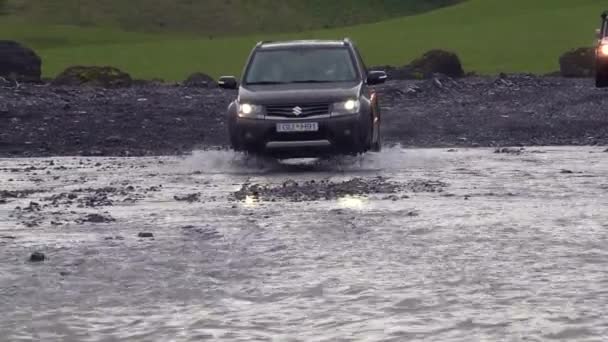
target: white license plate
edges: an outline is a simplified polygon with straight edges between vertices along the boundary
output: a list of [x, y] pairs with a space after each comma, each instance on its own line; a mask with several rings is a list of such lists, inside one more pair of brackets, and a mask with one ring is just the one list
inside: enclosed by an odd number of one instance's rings
[[299, 123], [277, 123], [276, 128], [277, 132], [315, 132], [319, 130], [318, 123], [316, 122], [303, 122]]

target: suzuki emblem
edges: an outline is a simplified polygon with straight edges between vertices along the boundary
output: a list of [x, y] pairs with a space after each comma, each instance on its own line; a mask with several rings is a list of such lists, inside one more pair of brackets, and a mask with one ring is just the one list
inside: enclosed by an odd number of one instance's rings
[[302, 114], [302, 112], [303, 112], [301, 107], [297, 106], [295, 107], [294, 107], [292, 111], [294, 115], [298, 116]]

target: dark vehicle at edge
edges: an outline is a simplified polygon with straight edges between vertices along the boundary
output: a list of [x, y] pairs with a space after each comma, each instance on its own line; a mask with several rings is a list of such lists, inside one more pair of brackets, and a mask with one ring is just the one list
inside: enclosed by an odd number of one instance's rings
[[267, 155], [279, 158], [318, 157], [340, 154], [354, 155], [370, 151], [380, 151], [382, 142], [380, 128], [381, 116], [378, 95], [371, 86], [385, 82], [387, 75], [382, 71], [368, 71], [356, 46], [348, 39], [334, 41], [320, 40], [273, 42], [259, 42], [251, 52], [240, 81], [231, 76], [220, 77], [218, 84], [224, 89], [238, 89], [238, 97], [229, 105], [227, 113], [228, 130], [232, 149], [253, 154]]
[[608, 11], [605, 11], [601, 16], [602, 20], [601, 27], [597, 32], [598, 43], [596, 51], [596, 87], [601, 88], [608, 87]]

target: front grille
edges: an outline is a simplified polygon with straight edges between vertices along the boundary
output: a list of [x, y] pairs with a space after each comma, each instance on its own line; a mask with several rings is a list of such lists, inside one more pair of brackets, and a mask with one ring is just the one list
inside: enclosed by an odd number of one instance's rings
[[330, 113], [330, 104], [326, 103], [318, 103], [314, 104], [304, 104], [282, 105], [266, 105], [266, 115], [271, 116], [285, 117], [294, 118], [303, 118], [313, 116], [322, 115], [326, 115]]

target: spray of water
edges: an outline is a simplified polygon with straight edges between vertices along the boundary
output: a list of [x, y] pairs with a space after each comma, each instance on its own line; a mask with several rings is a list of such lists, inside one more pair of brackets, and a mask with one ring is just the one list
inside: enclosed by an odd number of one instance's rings
[[382, 152], [375, 153], [370, 152], [360, 156], [338, 156], [320, 159], [314, 158], [281, 160], [252, 156], [228, 150], [204, 150], [194, 151], [192, 155], [180, 161], [178, 166], [182, 171], [193, 172], [198, 171], [209, 174], [218, 174], [222, 173], [233, 174], [259, 174], [305, 172], [361, 172], [392, 171], [422, 167], [439, 161], [437, 150], [411, 149], [405, 149], [400, 146], [385, 147]]

